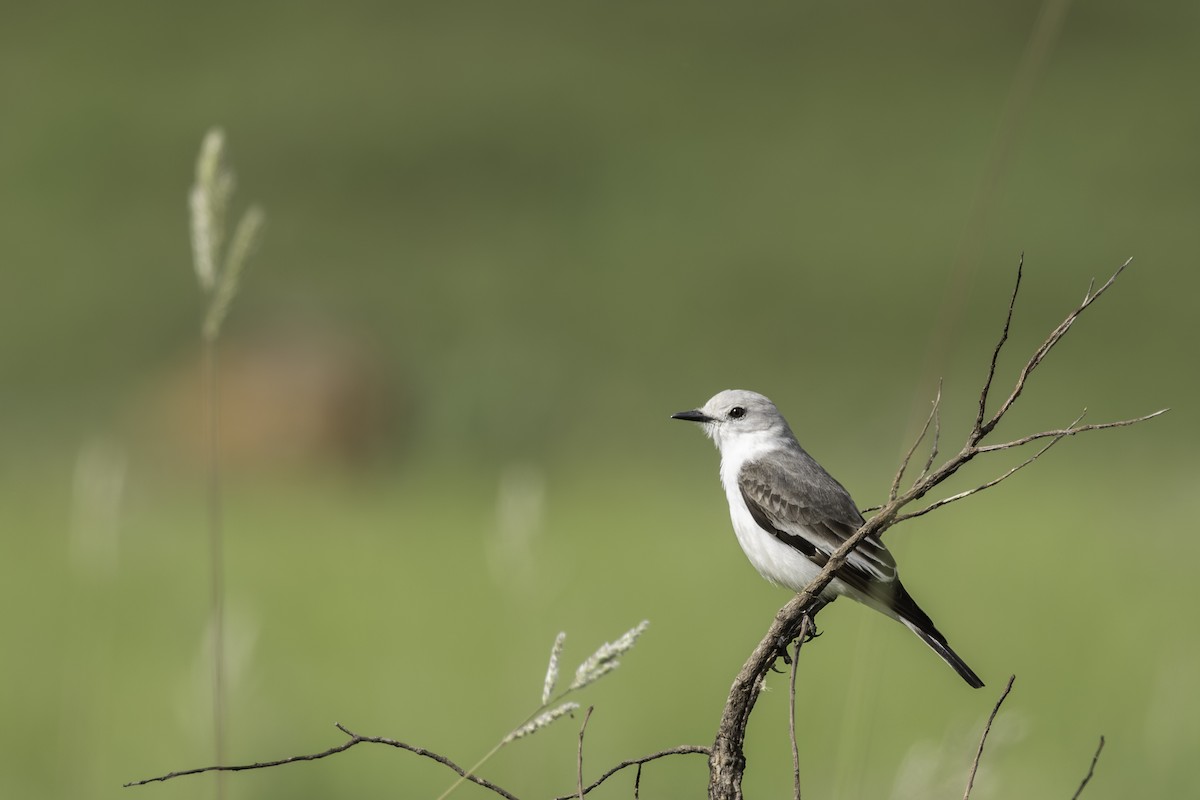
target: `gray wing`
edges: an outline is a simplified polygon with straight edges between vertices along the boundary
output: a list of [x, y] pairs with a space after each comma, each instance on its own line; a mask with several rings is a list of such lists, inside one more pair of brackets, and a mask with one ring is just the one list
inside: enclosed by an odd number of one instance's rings
[[[824, 565], [835, 550], [865, 522], [847, 491], [798, 445], [795, 450], [774, 451], [769, 458], [746, 463], [738, 475], [739, 488], [752, 516], [760, 526], [820, 566]], [[880, 582], [889, 583], [896, 578], [896, 564], [890, 553], [878, 538], [870, 537], [858, 545], [845, 564], [836, 574], [844, 582], [871, 596], [882, 596]]]

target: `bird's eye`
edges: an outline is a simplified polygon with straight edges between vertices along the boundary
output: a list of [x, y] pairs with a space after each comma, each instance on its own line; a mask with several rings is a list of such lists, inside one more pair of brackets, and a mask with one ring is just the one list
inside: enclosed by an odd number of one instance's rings
[[728, 411], [728, 416], [733, 419], [738, 419], [744, 417], [746, 413], [746, 408], [739, 406], [735, 406]]

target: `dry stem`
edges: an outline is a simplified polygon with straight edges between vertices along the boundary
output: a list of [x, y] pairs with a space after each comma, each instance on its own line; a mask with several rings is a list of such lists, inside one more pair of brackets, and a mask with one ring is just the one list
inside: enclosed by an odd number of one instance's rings
[[579, 800], [583, 800], [584, 796], [583, 777], [583, 751], [584, 739], [587, 725], [595, 706], [589, 706], [585, 712], [578, 736], [577, 761], [577, 791]]

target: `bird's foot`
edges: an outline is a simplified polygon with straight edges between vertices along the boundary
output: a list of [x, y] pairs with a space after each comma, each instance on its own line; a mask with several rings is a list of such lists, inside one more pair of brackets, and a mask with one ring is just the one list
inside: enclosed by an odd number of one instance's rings
[[777, 667], [777, 663], [781, 658], [786, 666], [792, 665], [792, 659], [789, 651], [793, 638], [785, 635], [778, 637], [776, 644], [776, 652], [772, 661], [771, 670], [777, 672], [783, 672]]
[[793, 656], [789, 651], [792, 644], [798, 640], [800, 647], [820, 636], [822, 632], [817, 630], [811, 613], [806, 613], [790, 631], [778, 637], [776, 641], [776, 653], [771, 667], [772, 671], [781, 672], [775, 664], [781, 659], [786, 666], [791, 666]]

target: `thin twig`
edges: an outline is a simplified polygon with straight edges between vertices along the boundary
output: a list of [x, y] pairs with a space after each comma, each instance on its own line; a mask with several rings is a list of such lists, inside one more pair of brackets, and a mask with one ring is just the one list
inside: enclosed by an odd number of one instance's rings
[[[711, 755], [711, 748], [703, 746], [683, 745], [638, 758], [621, 762], [602, 773], [600, 777], [583, 789], [585, 795], [597, 788], [613, 775], [622, 770], [631, 766], [639, 766], [657, 759], [673, 755], [696, 754]], [[574, 800], [579, 796], [577, 791], [555, 798], [555, 800]]]
[[924, 515], [936, 509], [965, 498], [996, 485], [1036, 460], [1054, 445], [1065, 437], [1088, 431], [1099, 430], [1128, 426], [1151, 419], [1165, 413], [1168, 409], [1162, 409], [1145, 416], [1112, 422], [1077, 426], [1077, 422], [1082, 418], [1082, 414], [1067, 428], [1036, 433], [1005, 443], [974, 448], [974, 454], [1000, 451], [1014, 448], [1049, 437], [1051, 441], [1026, 460], [997, 477], [972, 489], [961, 492], [933, 503], [915, 512], [904, 514], [898, 514], [895, 518], [895, 524]]
[[578, 736], [577, 765], [577, 789], [579, 800], [583, 800], [584, 796], [583, 779], [583, 751], [584, 739], [587, 725], [594, 708], [594, 706], [589, 706], [585, 713]]
[[464, 778], [509, 800], [518, 800], [514, 795], [491, 782], [468, 772], [450, 759], [435, 752], [385, 737], [362, 736], [351, 731], [340, 723], [335, 723], [336, 727], [350, 738], [342, 744], [317, 753], [295, 756], [272, 761], [241, 765], [219, 765], [173, 772], [168, 774], [124, 784], [125, 787], [138, 786], [156, 782], [160, 782], [179, 777], [209, 772], [230, 772], [252, 770], [274, 767], [298, 762], [319, 760], [345, 751], [361, 743], [372, 743], [381, 744], [408, 751], [421, 756], [429, 758], [449, 768]]
[[1084, 299], [1047, 338], [1029, 359], [1019, 375], [1009, 396], [986, 423], [976, 428], [971, 437], [971, 444], [976, 444], [994, 428], [1020, 396], [1029, 377], [1042, 361], [1070, 329], [1077, 318], [1109, 289], [1131, 262], [1132, 258], [1125, 261], [1101, 287], [1093, 292], [1090, 287]]
[[1076, 426], [1071, 426], [1065, 429], [1051, 430], [1028, 435], [1017, 439], [1002, 443], [977, 447], [977, 453], [985, 453], [1014, 448], [1038, 440], [1052, 437], [1057, 438], [1074, 435], [1085, 432], [1121, 427], [1126, 427], [1152, 419], [1165, 413], [1170, 409], [1164, 408], [1143, 416], [1116, 421]]
[[[1024, 461], [1008, 470], [997, 477], [976, 487], [939, 500], [915, 512], [897, 515], [896, 519], [897, 523], [921, 516], [941, 507], [965, 498], [994, 486], [1013, 475], [1039, 458], [1047, 451], [1066, 436], [1067, 432], [1061, 432], [1061, 435], [1055, 437], [1048, 443]], [[1070, 426], [1074, 426], [1082, 418], [1082, 414]]]
[[934, 461], [939, 451], [941, 429], [940, 422], [940, 404], [942, 396], [942, 381], [939, 379], [937, 394], [934, 401], [933, 415], [934, 429], [932, 438], [931, 447], [928, 457], [917, 480], [922, 480], [928, 475]]
[[642, 764], [639, 763], [635, 772], [634, 791], [634, 800], [638, 800], [640, 792], [640, 780], [642, 772]]
[[1006, 317], [1001, 334], [994, 348], [985, 382], [980, 394], [977, 415], [973, 430], [980, 433], [983, 429], [983, 425], [986, 413], [986, 405], [995, 374], [1000, 353], [1009, 336], [1012, 319], [1023, 273], [1024, 253], [1022, 253], [1019, 260], [1016, 280], [1011, 295]]
[[[931, 424], [937, 414], [941, 393], [941, 383], [939, 382], [938, 392], [929, 415], [917, 437], [905, 455], [895, 476], [889, 492], [888, 501], [894, 501], [897, 496], [901, 482], [911, 459], [920, 444], [924, 439], [928, 432]], [[936, 441], [932, 450], [936, 453]], [[934, 458], [931, 453], [930, 461]], [[929, 469], [927, 463], [925, 471]]]
[[1009, 678], [1006, 686], [994, 707], [990, 715], [982, 735], [968, 776], [968, 780], [963, 800], [969, 800], [985, 744], [995, 719], [1001, 706], [1011, 691], [1015, 678], [1015, 674]]
[[794, 800], [801, 800], [801, 792], [798, 745], [796, 731], [796, 682], [800, 650], [811, 629], [811, 617], [807, 614], [802, 617], [800, 632], [795, 642], [795, 650], [790, 667], [789, 690], [789, 736], [791, 747], [793, 770]]
[[1105, 739], [1102, 735], [1099, 740], [1099, 744], [1093, 756], [1087, 773], [1070, 800], [1078, 800], [1084, 789], [1088, 784], [1092, 778], [1099, 758], [1105, 744]]

